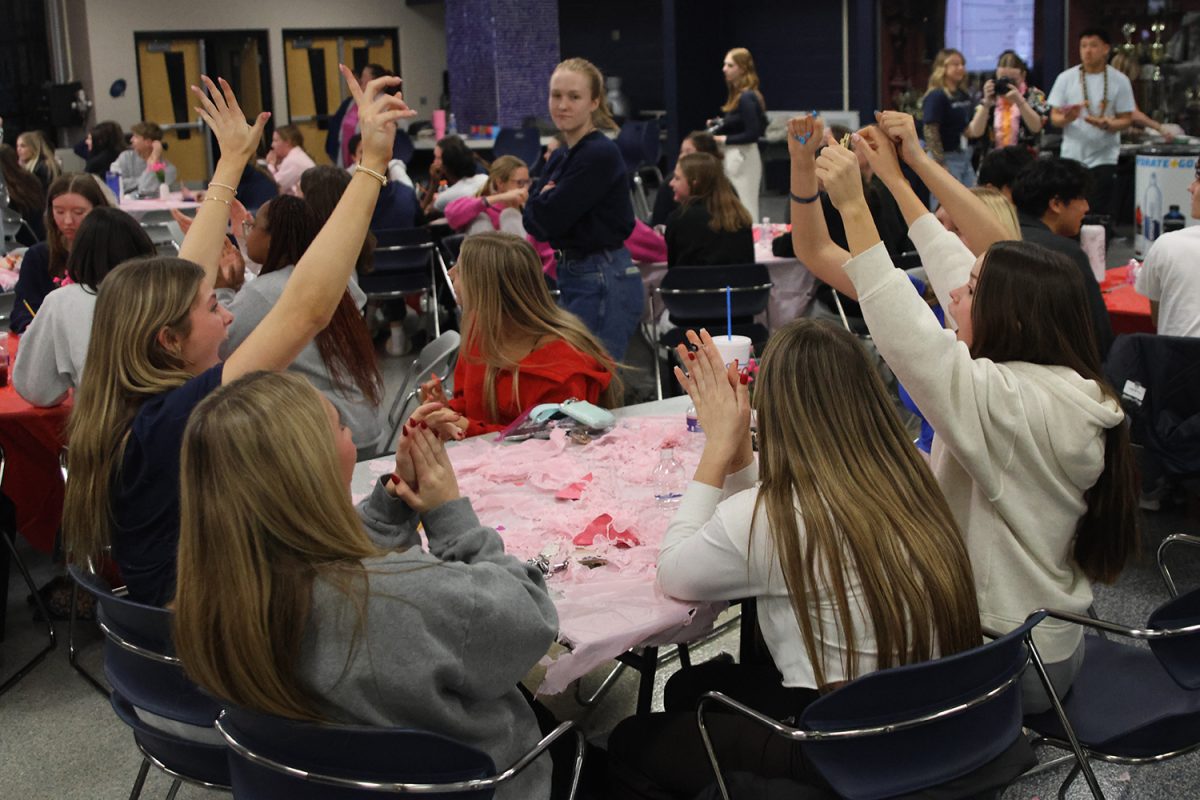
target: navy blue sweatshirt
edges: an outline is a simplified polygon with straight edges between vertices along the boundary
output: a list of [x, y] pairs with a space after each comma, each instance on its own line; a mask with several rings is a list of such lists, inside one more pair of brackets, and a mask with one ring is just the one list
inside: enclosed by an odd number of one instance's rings
[[739, 96], [737, 106], [726, 114], [716, 134], [726, 136], [726, 144], [741, 144], [756, 143], [765, 131], [768, 122], [765, 111], [753, 91], [743, 91]]
[[35, 312], [39, 309], [47, 294], [57, 288], [52, 279], [49, 270], [50, 259], [48, 243], [42, 242], [29, 248], [23, 258], [17, 284], [14, 289], [14, 299], [10, 319], [10, 330], [15, 333], [23, 333], [33, 319], [30, 307]]
[[[615, 143], [597, 130], [585, 136], [571, 148], [560, 148], [553, 153], [540, 180], [531, 190], [523, 215], [524, 227], [534, 238], [547, 242], [556, 249], [595, 252], [622, 247], [634, 228], [634, 217], [624, 161]], [[543, 192], [542, 187], [552, 182], [556, 185]]]

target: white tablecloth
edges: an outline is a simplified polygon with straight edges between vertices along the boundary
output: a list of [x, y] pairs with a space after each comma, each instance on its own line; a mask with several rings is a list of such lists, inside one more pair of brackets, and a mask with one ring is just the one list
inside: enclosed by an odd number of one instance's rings
[[[724, 604], [700, 605], [680, 602], [664, 595], [655, 584], [656, 554], [674, 509], [655, 504], [650, 477], [664, 441], [678, 441], [676, 453], [690, 477], [698, 461], [703, 439], [686, 432], [684, 417], [688, 402], [687, 396], [620, 409], [618, 429], [584, 446], [572, 444], [562, 436], [507, 445], [495, 444], [491, 434], [456, 444], [449, 449], [463, 495], [469, 497], [481, 521], [502, 533], [508, 552], [527, 560], [550, 547], [553, 562], [570, 559], [568, 570], [551, 576], [547, 583], [559, 613], [560, 639], [570, 650], [549, 663], [540, 694], [556, 694], [566, 689], [570, 683], [634, 646], [693, 640], [708, 631]], [[613, 531], [629, 531], [640, 543], [626, 548], [601, 538], [590, 547], [576, 546], [573, 538], [602, 515], [609, 514]], [[392, 472], [395, 459], [387, 457], [357, 464], [351, 488], [356, 501], [366, 496], [378, 476]], [[589, 570], [574, 559], [585, 554], [607, 558], [610, 564]], [[579, 500], [556, 499], [556, 493], [580, 483]]]

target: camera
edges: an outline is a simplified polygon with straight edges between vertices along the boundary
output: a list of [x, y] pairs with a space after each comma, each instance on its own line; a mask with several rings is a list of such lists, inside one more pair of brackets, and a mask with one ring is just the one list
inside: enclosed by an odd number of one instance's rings
[[1011, 78], [997, 78], [994, 82], [994, 94], [998, 97], [1004, 96], [1012, 89], [1014, 85]]

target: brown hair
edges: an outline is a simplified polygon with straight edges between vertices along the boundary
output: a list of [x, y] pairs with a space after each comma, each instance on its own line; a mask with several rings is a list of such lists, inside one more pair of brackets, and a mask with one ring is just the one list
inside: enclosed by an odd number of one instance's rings
[[69, 252], [67, 242], [58, 227], [53, 215], [53, 201], [64, 194], [77, 194], [89, 202], [93, 208], [109, 206], [109, 202], [96, 177], [85, 173], [66, 173], [55, 179], [48, 187], [44, 218], [49, 256], [48, 272], [53, 277], [64, 276]]
[[518, 399], [519, 363], [506, 356], [502, 349], [503, 343], [519, 335], [534, 339], [550, 338], [563, 340], [578, 351], [590, 356], [609, 371], [612, 380], [601, 396], [601, 404], [607, 407], [619, 406], [623, 391], [614, 360], [579, 318], [556, 305], [547, 288], [540, 259], [526, 239], [503, 232], [484, 232], [465, 238], [456, 267], [469, 305], [464, 321], [464, 339], [479, 352], [479, 358], [486, 364], [483, 391], [490, 422], [499, 422], [495, 384], [497, 375], [502, 369], [513, 373], [513, 399]]
[[142, 138], [154, 141], [162, 141], [164, 134], [160, 126], [156, 123], [149, 121], [139, 121], [131, 126], [130, 131]]
[[112, 484], [119, 472], [129, 428], [142, 403], [184, 384], [193, 377], [179, 355], [161, 344], [157, 333], [166, 328], [182, 340], [191, 333], [190, 313], [205, 272], [193, 262], [176, 258], [153, 257], [126, 262], [109, 273], [99, 290], [92, 329], [103, 333], [89, 338], [86, 363], [68, 425], [70, 479], [66, 483], [63, 513], [63, 528], [68, 554], [77, 559], [88, 557], [98, 564], [110, 543], [113, 515], [110, 501]]
[[[880, 669], [919, 662], [969, 649], [981, 643], [980, 623], [970, 560], [953, 516], [929, 468], [913, 446], [875, 369], [858, 339], [839, 327], [810, 320], [796, 320], [771, 336], [762, 359], [753, 404], [757, 413], [761, 486], [757, 495], [752, 535], [759, 535], [757, 522], [764, 511], [770, 536], [819, 689], [828, 683], [825, 666], [830, 659], [842, 658], [847, 679], [860, 674], [856, 644], [863, 635], [854, 629], [850, 588], [855, 575], [861, 586], [863, 610], [872, 627]], [[837, 614], [837, 638], [846, 645], [843, 657], [825, 645], [818, 606], [831, 602]]]
[[728, 51], [727, 55], [741, 71], [742, 75], [733, 83], [728, 84], [728, 97], [726, 103], [722, 107], [722, 111], [729, 112], [736, 108], [741, 94], [746, 91], [753, 92], [760, 106], [765, 110], [765, 100], [759, 88], [760, 84], [753, 58], [748, 49], [741, 47], [737, 47]]
[[[374, 347], [361, 314], [350, 294], [345, 291], [329, 323], [315, 338], [315, 343], [335, 387], [344, 392], [356, 387], [373, 407], [382, 403], [383, 384]], [[288, 195], [281, 195], [269, 201], [258, 212], [263, 215], [270, 241], [267, 254], [260, 274], [265, 275], [298, 263], [320, 230], [322, 223], [314, 209], [304, 200]]]
[[520, 158], [510, 155], [505, 155], [497, 158], [493, 161], [488, 171], [488, 179], [476, 194], [477, 197], [487, 197], [499, 192], [495, 187], [510, 180], [515, 172], [520, 169], [528, 169], [527, 164]]
[[291, 124], [287, 124], [276, 128], [275, 133], [283, 140], [293, 146], [303, 148], [304, 140], [301, 130], [295, 125]]
[[9, 205], [29, 221], [46, 211], [45, 190], [40, 180], [32, 173], [21, 166], [15, 149], [6, 144], [0, 144], [0, 172], [8, 189]]
[[1016, 68], [1026, 75], [1028, 72], [1028, 66], [1020, 56], [1014, 50], [1005, 50], [998, 58], [996, 68]]
[[686, 141], [690, 141], [697, 152], [708, 153], [719, 160], [723, 160], [723, 154], [712, 133], [705, 130], [698, 130], [690, 132], [685, 138]]
[[360, 635], [368, 589], [363, 559], [381, 554], [366, 535], [343, 484], [326, 411], [316, 390], [300, 375], [254, 371], [214, 391], [193, 409], [184, 432], [180, 464], [180, 525], [173, 639], [188, 675], [208, 692], [247, 708], [296, 719], [321, 720], [318, 702], [297, 671], [316, 578], [344, 592], [358, 614], [354, 636]]
[[591, 62], [585, 59], [576, 57], [565, 60], [558, 64], [554, 71], [566, 70], [581, 74], [588, 82], [591, 98], [600, 100], [597, 109], [592, 112], [592, 122], [596, 128], [606, 130], [615, 130], [619, 127], [613, 118], [612, 113], [607, 101], [604, 77], [601, 71]]
[[684, 204], [702, 202], [710, 215], [709, 228], [718, 232], [731, 232], [750, 228], [753, 223], [749, 213], [740, 201], [734, 188], [725, 173], [721, 162], [706, 153], [697, 152], [680, 156], [678, 165], [688, 183], [689, 195]]
[[[994, 243], [983, 257], [971, 310], [972, 356], [997, 362], [1016, 361], [1065, 367], [1098, 384], [1104, 396], [1119, 408], [1119, 399], [1103, 375], [1081, 273], [1066, 256], [1020, 240]], [[1110, 583], [1118, 577], [1127, 559], [1136, 553], [1139, 545], [1138, 490], [1127, 425], [1123, 422], [1105, 431], [1104, 468], [1096, 483], [1085, 494], [1087, 508], [1077, 527], [1073, 556], [1084, 573], [1093, 580]]]
[[[330, 165], [318, 165], [305, 170], [300, 179], [300, 189], [305, 201], [316, 212], [319, 222], [318, 229], [328, 220], [350, 182], [351, 176], [346, 170]], [[359, 275], [370, 274], [373, 264], [373, 255], [377, 242], [375, 235], [368, 231], [356, 262], [356, 270]]]

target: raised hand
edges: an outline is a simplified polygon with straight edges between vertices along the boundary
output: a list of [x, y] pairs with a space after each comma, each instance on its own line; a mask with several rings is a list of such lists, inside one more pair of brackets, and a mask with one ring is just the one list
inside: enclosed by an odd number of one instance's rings
[[244, 166], [255, 153], [262, 138], [265, 123], [270, 117], [270, 112], [261, 112], [253, 125], [248, 124], [245, 117], [229, 84], [222, 78], [218, 78], [219, 87], [207, 76], [202, 75], [201, 79], [208, 93], [195, 86], [190, 87], [202, 104], [195, 109], [212, 131], [219, 144], [223, 159], [228, 156]]
[[804, 114], [789, 119], [787, 140], [790, 157], [794, 161], [811, 162], [823, 141], [825, 130], [823, 120], [814, 114]]
[[240, 250], [231, 243], [228, 238], [225, 238], [223, 249], [218, 265], [218, 270], [214, 288], [226, 288], [237, 290], [241, 288], [245, 280], [245, 262]]
[[913, 117], [907, 113], [896, 111], [885, 111], [877, 116], [877, 121], [880, 128], [893, 142], [896, 146], [900, 155], [906, 163], [912, 164], [924, 156], [924, 151], [921, 146]]
[[[816, 174], [836, 208], [842, 211], [857, 202], [865, 202], [861, 173], [856, 155], [833, 140], [832, 135], [826, 131], [825, 146], [816, 162]], [[861, 141], [861, 137], [855, 134], [856, 140]]]
[[426, 382], [421, 384], [418, 395], [420, 403], [424, 404], [431, 403], [445, 404], [449, 402], [449, 398], [446, 395], [444, 386], [440, 377], [436, 373]]
[[398, 119], [416, 116], [416, 112], [405, 103], [400, 93], [388, 94], [383, 90], [389, 87], [398, 87], [402, 80], [397, 76], [387, 76], [374, 79], [361, 88], [352, 72], [344, 65], [338, 65], [358, 109], [363, 151], [362, 166], [378, 171], [384, 169], [391, 157]]
[[[894, 143], [877, 126], [869, 126], [860, 130], [857, 134], [859, 138], [856, 151], [863, 153], [875, 174], [889, 187], [905, 180]], [[878, 118], [880, 112], [876, 112]]]
[[412, 462], [414, 480], [410, 483], [399, 472], [400, 482], [394, 485], [394, 492], [413, 509], [419, 512], [427, 512], [461, 496], [454, 471], [446, 452], [444, 443], [427, 427], [421, 426], [410, 431], [407, 449]]
[[699, 333], [689, 330], [686, 335], [690, 343], [698, 349], [691, 351], [681, 344], [678, 348], [680, 359], [688, 368], [686, 372], [679, 367], [675, 367], [675, 375], [691, 399], [706, 437], [706, 451], [711, 447], [723, 460], [722, 466], [734, 457], [748, 439], [750, 420], [750, 407], [748, 387], [738, 372], [739, 365], [735, 362], [726, 367], [711, 337], [705, 329]]

